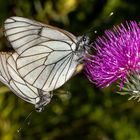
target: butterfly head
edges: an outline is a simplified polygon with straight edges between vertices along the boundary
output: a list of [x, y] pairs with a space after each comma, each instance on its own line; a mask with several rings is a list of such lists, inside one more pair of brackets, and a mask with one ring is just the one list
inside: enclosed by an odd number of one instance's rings
[[43, 111], [45, 106], [49, 103], [50, 103], [52, 96], [52, 94], [48, 93], [50, 94], [45, 94], [37, 97], [36, 99], [35, 108], [36, 112], [42, 112]]
[[77, 38], [77, 40], [78, 40], [76, 48], [76, 54], [80, 57], [86, 56], [84, 55], [87, 53], [88, 53], [90, 47], [89, 46], [89, 37], [84, 35]]
[[84, 35], [77, 38], [78, 41], [77, 44], [77, 49], [76, 47], [77, 51], [79, 50], [88, 51], [89, 49], [89, 37]]
[[36, 113], [37, 112], [42, 112], [44, 110], [44, 106], [39, 106], [41, 107], [35, 106]]

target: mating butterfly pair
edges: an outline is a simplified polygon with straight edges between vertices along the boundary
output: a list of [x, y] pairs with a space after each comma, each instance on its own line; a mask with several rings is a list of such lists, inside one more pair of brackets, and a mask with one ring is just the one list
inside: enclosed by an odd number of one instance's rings
[[53, 95], [52, 91], [60, 87], [74, 75], [77, 67], [80, 63], [86, 53], [86, 46], [88, 46], [88, 38], [85, 36], [80, 37], [76, 37], [72, 34], [64, 30], [48, 25], [21, 17], [11, 17], [6, 20], [4, 24], [5, 31], [5, 35], [11, 44], [11, 45], [15, 51], [6, 53], [7, 52], [0, 52], [0, 80], [5, 84], [18, 96], [24, 100], [35, 105], [36, 111], [41, 112], [45, 105], [49, 103]]

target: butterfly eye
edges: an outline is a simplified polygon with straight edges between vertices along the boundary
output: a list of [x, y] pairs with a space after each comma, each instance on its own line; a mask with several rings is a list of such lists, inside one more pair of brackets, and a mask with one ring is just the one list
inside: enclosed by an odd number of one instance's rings
[[83, 36], [83, 42], [87, 42], [85, 41], [87, 40], [85, 36]]

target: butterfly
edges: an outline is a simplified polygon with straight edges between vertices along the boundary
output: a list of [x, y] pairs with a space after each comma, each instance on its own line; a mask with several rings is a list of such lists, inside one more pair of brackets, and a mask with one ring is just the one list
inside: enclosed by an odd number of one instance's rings
[[40, 112], [43, 110], [44, 106], [48, 104], [51, 100], [52, 96], [53, 96], [52, 91], [60, 87], [65, 83], [76, 73], [76, 69], [78, 65], [82, 62], [84, 56], [87, 52], [87, 47], [89, 43], [89, 38], [86, 36], [77, 37], [73, 35], [73, 34], [69, 32], [56, 27], [44, 24], [36, 21], [21, 17], [10, 17], [5, 21], [4, 26], [4, 33], [14, 50], [14, 52], [0, 52], [0, 80], [5, 84], [18, 96], [29, 103], [34, 104], [37, 111]]

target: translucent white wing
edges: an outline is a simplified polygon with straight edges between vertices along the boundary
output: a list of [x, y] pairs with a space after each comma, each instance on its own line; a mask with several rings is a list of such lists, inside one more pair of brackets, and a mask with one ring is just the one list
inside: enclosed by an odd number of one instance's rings
[[9, 86], [9, 82], [11, 78], [11, 76], [9, 74], [7, 66], [7, 61], [8, 57], [13, 53], [8, 53], [0, 52], [0, 81], [7, 85], [8, 86]]
[[[1, 54], [0, 52], [0, 81], [7, 85], [15, 94], [24, 100], [35, 105], [36, 105], [40, 98], [40, 93], [39, 95], [38, 89], [26, 83], [19, 75], [16, 68], [16, 64], [14, 59], [16, 59], [18, 55], [15, 52], [14, 54], [10, 53], [6, 53], [2, 52]], [[42, 92], [42, 94], [41, 96], [48, 96], [48, 97], [47, 103], [49, 103], [52, 95], [51, 96], [49, 92]]]
[[71, 44], [77, 41], [76, 37], [70, 33], [64, 30], [48, 25], [46, 25], [36, 21], [21, 17], [11, 17], [6, 20], [4, 24], [5, 31], [5, 35], [11, 44], [12, 46], [18, 54], [22, 53], [25, 50], [32, 47], [40, 45], [40, 43], [46, 42], [57, 41], [63, 41], [69, 45], [64, 46], [66, 47], [64, 48], [62, 47], [60, 48], [54, 45], [53, 45], [52, 49], [61, 50], [59, 49], [68, 50], [75, 50], [75, 48], [71, 48]]
[[77, 40], [75, 36], [68, 32], [55, 27], [54, 27], [47, 25], [31, 20], [25, 18], [17, 17], [11, 17], [5, 21], [5, 34], [13, 47], [18, 54], [19, 56], [17, 57], [16, 64], [17, 70], [20, 75], [26, 82], [35, 87], [39, 89], [41, 89], [45, 91], [51, 91], [63, 85], [73, 74], [76, 68], [79, 63], [78, 62], [79, 57], [75, 54]]

